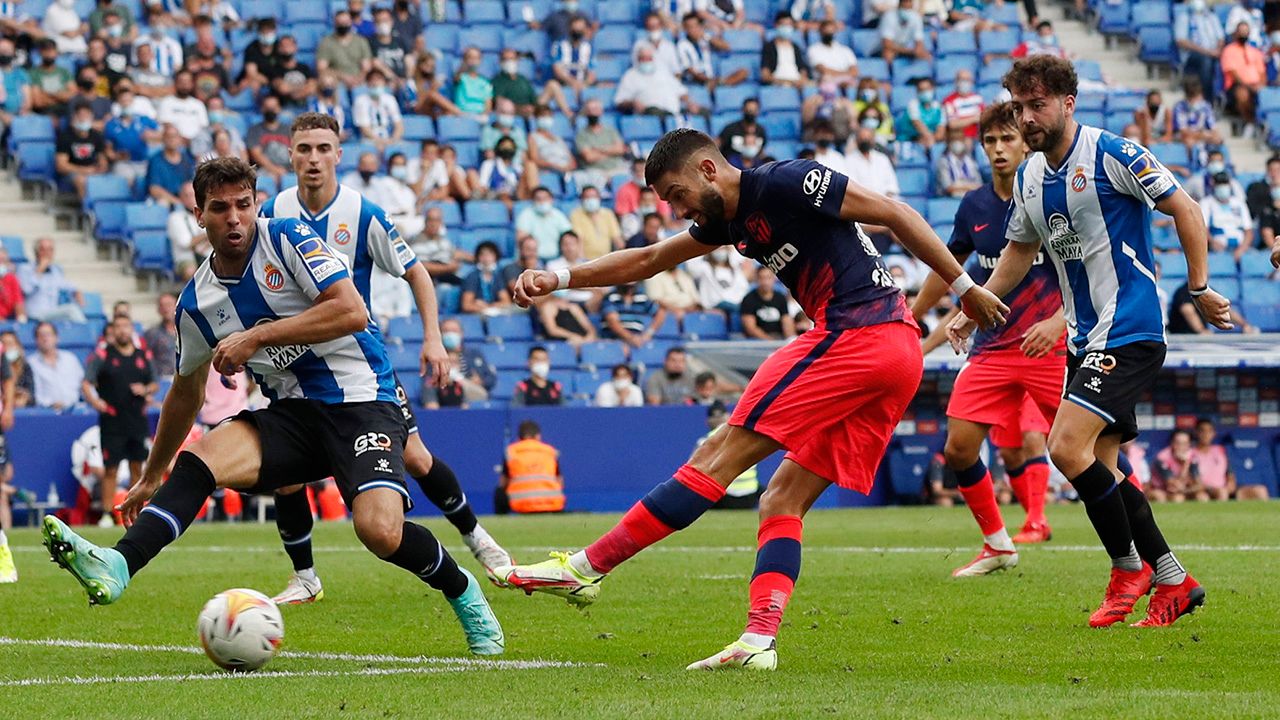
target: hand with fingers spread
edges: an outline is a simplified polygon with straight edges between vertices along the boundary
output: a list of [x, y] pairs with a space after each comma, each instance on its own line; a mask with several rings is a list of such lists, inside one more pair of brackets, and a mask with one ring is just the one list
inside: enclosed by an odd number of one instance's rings
[[121, 521], [125, 527], [130, 527], [146, 504], [157, 491], [162, 483], [162, 478], [155, 475], [145, 470], [143, 474], [130, 488], [124, 501], [114, 507], [115, 512], [120, 513]]

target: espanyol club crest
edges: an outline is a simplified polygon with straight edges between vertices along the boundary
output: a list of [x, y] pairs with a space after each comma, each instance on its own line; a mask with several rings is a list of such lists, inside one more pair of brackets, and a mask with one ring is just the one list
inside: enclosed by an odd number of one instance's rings
[[272, 291], [278, 291], [282, 289], [285, 282], [285, 278], [283, 272], [272, 264], [268, 262], [264, 268], [264, 281], [267, 288]]
[[351, 232], [346, 224], [340, 224], [334, 234], [333, 239], [335, 244], [343, 246], [347, 245], [351, 240]]
[[1084, 191], [1087, 186], [1087, 178], [1082, 167], [1077, 167], [1074, 176], [1072, 177], [1070, 185], [1073, 191], [1078, 193]]

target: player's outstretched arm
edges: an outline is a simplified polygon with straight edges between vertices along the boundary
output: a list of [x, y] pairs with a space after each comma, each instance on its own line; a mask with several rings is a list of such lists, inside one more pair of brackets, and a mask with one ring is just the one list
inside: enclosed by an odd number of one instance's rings
[[[935, 308], [949, 290], [948, 284], [944, 281], [938, 273], [931, 270], [923, 283], [911, 310], [917, 323], [921, 323], [928, 312]], [[953, 255], [962, 267], [970, 254], [963, 255]]]
[[1230, 301], [1210, 288], [1207, 263], [1208, 245], [1208, 233], [1200, 207], [1183, 189], [1179, 189], [1156, 204], [1156, 209], [1172, 217], [1187, 265], [1187, 286], [1195, 303], [1207, 322], [1226, 331], [1234, 328], [1231, 318]]
[[219, 342], [213, 353], [212, 368], [223, 375], [233, 375], [241, 371], [250, 357], [262, 347], [300, 344], [305, 345], [323, 343], [364, 330], [368, 323], [368, 312], [361, 297], [350, 279], [345, 278], [332, 284], [317, 296], [313, 305], [300, 314], [255, 326], [247, 330], [231, 334]]
[[542, 270], [525, 270], [517, 280], [513, 292], [515, 301], [520, 307], [529, 308], [534, 298], [545, 296], [559, 289], [571, 288], [609, 287], [646, 280], [687, 260], [710, 253], [716, 247], [696, 241], [686, 230], [653, 245], [611, 252], [597, 259], [573, 268], [571, 272], [566, 270], [559, 271], [568, 275], [566, 283], [554, 272]]
[[850, 181], [846, 187], [840, 210], [841, 218], [847, 221], [883, 225], [892, 231], [900, 243], [918, 259], [926, 264], [948, 284], [956, 288], [966, 314], [975, 319], [984, 328], [1004, 323], [1009, 309], [1001, 300], [970, 280], [960, 264], [924, 219], [907, 204], [887, 197]]
[[206, 386], [210, 365], [206, 363], [187, 375], [175, 375], [172, 385], [164, 400], [158, 421], [156, 433], [141, 477], [131, 487], [124, 502], [114, 509], [120, 512], [125, 526], [131, 525], [145, 504], [159, 488], [165, 474], [194, 423], [204, 403]]

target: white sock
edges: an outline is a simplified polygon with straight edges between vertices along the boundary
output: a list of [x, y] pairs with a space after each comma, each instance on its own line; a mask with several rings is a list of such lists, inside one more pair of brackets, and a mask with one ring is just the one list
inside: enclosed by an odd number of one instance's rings
[[776, 640], [775, 636], [761, 634], [748, 632], [745, 632], [740, 636], [739, 641], [752, 647], [769, 649]]
[[581, 575], [588, 577], [598, 577], [606, 574], [599, 571], [592, 566], [586, 555], [585, 550], [581, 550], [570, 556], [569, 564], [572, 569]]
[[1171, 551], [1157, 559], [1154, 579], [1157, 584], [1170, 585], [1179, 585], [1188, 577], [1186, 572]]
[[313, 567], [302, 570], [295, 571], [296, 575], [301, 579], [307, 581], [314, 581], [318, 579], [317, 575]]
[[984, 535], [984, 539], [987, 544], [994, 549], [1004, 551], [1013, 551], [1015, 548], [1006, 528], [1002, 527], [996, 532], [989, 535]]
[[[1117, 568], [1132, 572], [1139, 571], [1142, 567], [1142, 561], [1136, 550], [1135, 545], [1131, 542], [1129, 553], [1124, 557], [1112, 559], [1113, 568]], [[1173, 558], [1171, 552], [1167, 557]]]

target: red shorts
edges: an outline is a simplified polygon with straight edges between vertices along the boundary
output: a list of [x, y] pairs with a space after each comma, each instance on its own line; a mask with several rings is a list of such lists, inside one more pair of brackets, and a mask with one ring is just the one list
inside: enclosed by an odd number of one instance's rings
[[874, 476], [895, 429], [918, 388], [923, 369], [918, 329], [906, 322], [891, 322], [835, 332], [817, 328], [804, 333], [769, 357], [756, 372], [730, 419], [730, 424], [767, 435], [788, 450], [786, 458], [841, 487], [868, 494], [874, 482]]
[[1023, 433], [1031, 431], [1048, 432], [1061, 400], [1066, 372], [1065, 356], [1054, 354], [1044, 358], [1030, 359], [1017, 350], [989, 354], [981, 362], [967, 362], [957, 375], [947, 409], [948, 417], [991, 426], [989, 439], [996, 447], [1022, 447]]

